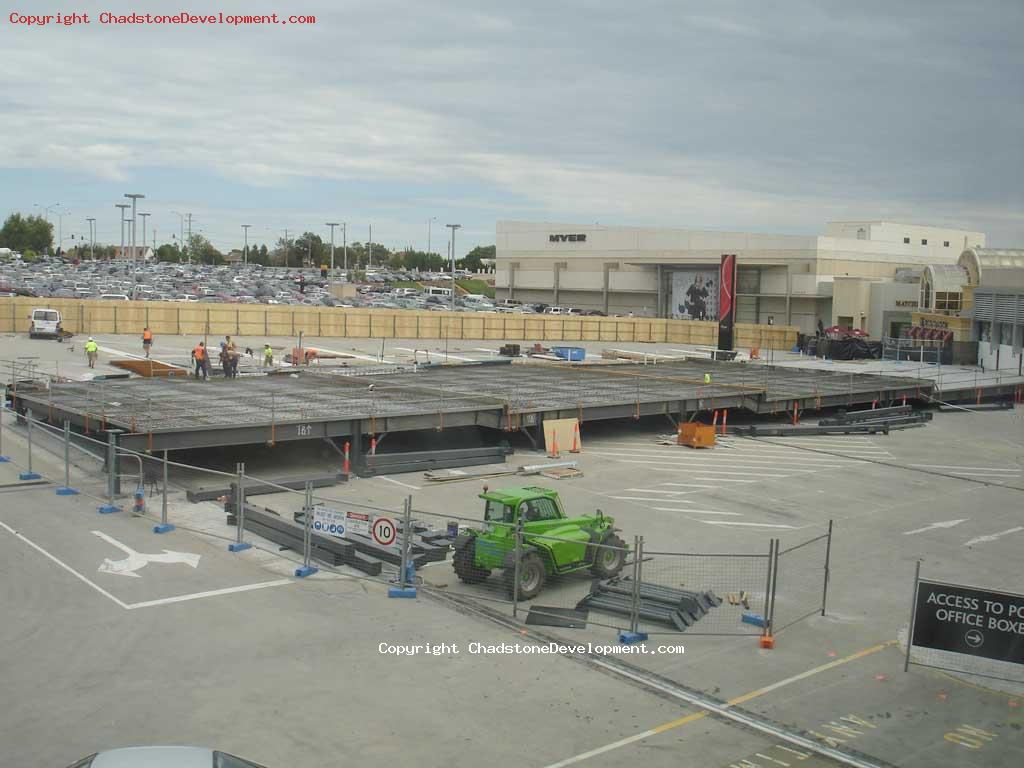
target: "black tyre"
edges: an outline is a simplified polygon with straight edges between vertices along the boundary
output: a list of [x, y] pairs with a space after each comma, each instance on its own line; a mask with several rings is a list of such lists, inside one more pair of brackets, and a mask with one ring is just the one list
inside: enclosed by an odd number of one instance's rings
[[600, 578], [612, 578], [620, 572], [625, 562], [626, 544], [612, 532], [607, 532], [600, 543], [605, 546], [595, 548], [594, 562], [590, 569], [592, 574]]
[[[544, 562], [540, 555], [535, 552], [528, 552], [521, 558], [519, 566], [519, 581], [518, 600], [530, 600], [537, 596], [542, 590], [546, 581], [547, 573]], [[509, 597], [515, 598], [515, 567], [509, 567], [504, 570], [503, 575]]]
[[463, 581], [470, 584], [479, 583], [486, 580], [490, 574], [490, 570], [476, 565], [475, 560], [475, 541], [471, 541], [461, 548], [456, 550], [453, 559], [453, 566], [456, 574]]

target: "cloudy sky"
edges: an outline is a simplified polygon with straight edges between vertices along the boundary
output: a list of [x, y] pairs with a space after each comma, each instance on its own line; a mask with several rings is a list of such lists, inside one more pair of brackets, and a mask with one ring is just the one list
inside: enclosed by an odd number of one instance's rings
[[[349, 240], [365, 240], [370, 224], [377, 243], [425, 248], [430, 218], [434, 217], [432, 249], [445, 252], [443, 224], [461, 222], [457, 251], [492, 242], [499, 218], [814, 234], [830, 219], [878, 218], [958, 226], [988, 232], [990, 245], [1024, 246], [1024, 4], [1018, 0], [861, 2], [670, 2], [382, 0], [164, 4], [24, 2], [10, 4], [0, 21], [0, 214], [62, 202], [64, 235], [87, 232], [86, 216], [96, 216], [100, 241], [120, 242], [117, 203], [126, 192], [141, 192], [161, 243], [180, 228], [175, 211], [194, 214], [194, 226], [222, 249], [240, 246], [242, 223], [252, 224], [250, 240], [272, 243], [285, 229], [327, 232], [324, 221], [346, 221]], [[314, 14], [316, 24], [255, 26], [101, 25], [99, 12], [174, 13], [181, 7], [195, 13]], [[13, 23], [7, 15], [60, 12], [88, 12], [91, 25], [31, 27]]]

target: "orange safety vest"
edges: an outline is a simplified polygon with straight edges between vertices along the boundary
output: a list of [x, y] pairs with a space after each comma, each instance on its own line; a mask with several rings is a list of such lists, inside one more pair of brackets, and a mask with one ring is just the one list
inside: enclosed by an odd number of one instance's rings
[[197, 360], [201, 360], [205, 359], [205, 347], [197, 345], [193, 351], [194, 355]]
[[152, 341], [152, 332], [149, 330], [145, 330], [143, 334], [143, 340], [146, 341]]

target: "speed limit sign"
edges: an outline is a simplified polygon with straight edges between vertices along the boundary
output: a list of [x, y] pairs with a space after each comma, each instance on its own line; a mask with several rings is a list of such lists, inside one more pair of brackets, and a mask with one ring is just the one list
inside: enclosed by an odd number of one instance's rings
[[392, 544], [396, 541], [397, 535], [397, 528], [395, 523], [392, 519], [385, 517], [378, 517], [374, 519], [371, 530], [372, 537], [375, 542], [383, 546], [387, 546]]

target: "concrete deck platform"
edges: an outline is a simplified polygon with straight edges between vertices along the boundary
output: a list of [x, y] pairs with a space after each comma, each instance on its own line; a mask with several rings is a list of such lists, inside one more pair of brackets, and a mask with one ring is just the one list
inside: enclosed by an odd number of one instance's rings
[[[21, 382], [14, 393], [19, 408], [31, 408], [37, 416], [59, 422], [66, 419], [89, 432], [111, 428], [123, 430], [121, 445], [136, 450], [157, 450], [287, 441], [476, 425], [510, 432], [537, 426], [543, 419], [577, 417], [584, 421], [663, 414], [680, 419], [696, 411], [735, 408], [761, 413], [825, 407], [920, 397], [930, 392], [931, 383], [912, 379], [694, 360], [648, 365], [483, 364], [424, 367], [369, 375], [357, 368], [226, 380], [140, 379], [53, 383], [47, 388]], [[711, 372], [713, 384], [704, 385], [704, 373]]]

